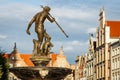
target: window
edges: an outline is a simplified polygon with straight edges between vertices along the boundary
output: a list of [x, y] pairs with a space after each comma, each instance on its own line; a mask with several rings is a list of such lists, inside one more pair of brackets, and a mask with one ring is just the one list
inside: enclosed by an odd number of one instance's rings
[[112, 52], [112, 56], [114, 56], [115, 55], [115, 51], [113, 50]]
[[118, 54], [120, 54], [120, 48], [118, 48]]
[[118, 70], [118, 74], [117, 77], [118, 75], [118, 80], [120, 80], [120, 72]]
[[113, 70], [115, 67], [115, 60], [114, 59], [112, 60], [113, 62], [111, 66]]
[[113, 58], [113, 62], [114, 64], [114, 60]]
[[113, 72], [112, 77], [113, 79], [111, 80], [116, 80], [114, 78], [114, 74]]
[[118, 61], [120, 61], [120, 57], [118, 57]]
[[117, 58], [115, 58], [115, 70], [117, 67]]
[[12, 56], [11, 59], [12, 60], [14, 60], [16, 58]]
[[117, 49], [115, 49], [115, 55], [117, 55]]

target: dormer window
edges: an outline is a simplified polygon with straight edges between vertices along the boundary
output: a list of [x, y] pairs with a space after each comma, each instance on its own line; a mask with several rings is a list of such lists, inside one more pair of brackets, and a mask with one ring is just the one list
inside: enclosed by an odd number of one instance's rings
[[11, 60], [14, 60], [15, 58], [16, 57], [11, 57]]

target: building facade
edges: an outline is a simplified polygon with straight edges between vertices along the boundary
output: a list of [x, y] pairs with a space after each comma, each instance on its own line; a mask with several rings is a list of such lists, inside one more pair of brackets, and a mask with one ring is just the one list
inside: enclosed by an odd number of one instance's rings
[[82, 56], [77, 56], [76, 59], [75, 72], [75, 80], [79, 80], [83, 79], [83, 74], [84, 68], [86, 61], [86, 56], [84, 55], [80, 55]]
[[96, 40], [96, 47], [95, 51], [96, 59], [96, 80], [111, 80], [111, 66], [110, 62], [111, 58], [110, 55], [111, 57], [110, 50], [110, 43], [116, 40], [118, 40], [118, 39], [120, 35], [120, 30], [119, 32], [120, 26], [120, 21], [113, 21], [105, 20], [105, 13], [104, 9], [101, 9], [100, 16], [99, 14], [100, 18], [99, 21], [100, 23], [98, 29], [97, 27]]
[[[84, 79], [85, 75], [83, 78], [83, 71], [84, 73], [86, 69], [86, 79], [89, 80], [120, 80], [120, 70], [119, 72], [120, 66], [120, 53], [119, 55], [120, 51], [119, 44], [120, 40], [119, 42], [120, 34], [120, 21], [116, 21], [106, 20], [105, 17], [105, 12], [103, 8], [100, 10], [99, 19], [99, 26], [96, 31], [96, 37], [95, 39], [97, 40], [93, 40], [93, 37], [91, 33], [89, 43], [89, 48], [86, 61], [84, 61], [84, 65], [81, 59], [83, 59], [83, 56], [78, 56], [76, 59], [75, 77], [75, 80]], [[87, 66], [84, 66], [85, 65]]]
[[93, 38], [93, 34], [90, 34], [89, 45], [89, 50], [88, 51], [86, 63], [87, 73], [86, 78], [87, 76], [87, 80], [96, 80], [95, 67], [95, 53], [94, 53], [96, 46], [96, 42]]
[[86, 64], [83, 68], [83, 74], [82, 78], [79, 79], [81, 80], [87, 80], [87, 69]]
[[100, 17], [99, 22], [100, 20], [100, 24], [97, 30], [96, 37], [96, 51], [95, 49], [96, 55], [96, 80], [110, 80], [110, 65], [108, 64], [110, 60], [109, 54], [110, 56], [110, 54], [108, 50], [108, 44], [105, 39], [106, 35], [105, 28], [105, 16], [104, 9], [101, 9], [100, 16], [99, 14]]
[[120, 40], [119, 40], [117, 41], [116, 41], [112, 43], [111, 44], [111, 80], [120, 80]]

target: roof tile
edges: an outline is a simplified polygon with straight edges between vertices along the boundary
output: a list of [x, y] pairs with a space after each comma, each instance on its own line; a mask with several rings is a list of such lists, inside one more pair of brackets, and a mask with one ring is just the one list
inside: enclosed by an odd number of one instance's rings
[[110, 28], [110, 38], [119, 38], [120, 36], [120, 21], [106, 21], [106, 26], [109, 26]]

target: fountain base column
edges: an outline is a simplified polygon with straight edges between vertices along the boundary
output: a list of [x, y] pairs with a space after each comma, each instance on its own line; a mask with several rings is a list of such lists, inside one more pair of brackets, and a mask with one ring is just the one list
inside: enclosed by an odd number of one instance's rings
[[38, 57], [34, 57], [30, 58], [30, 59], [33, 63], [35, 66], [44, 67], [50, 62], [51, 58], [50, 58], [46, 56], [40, 56]]

